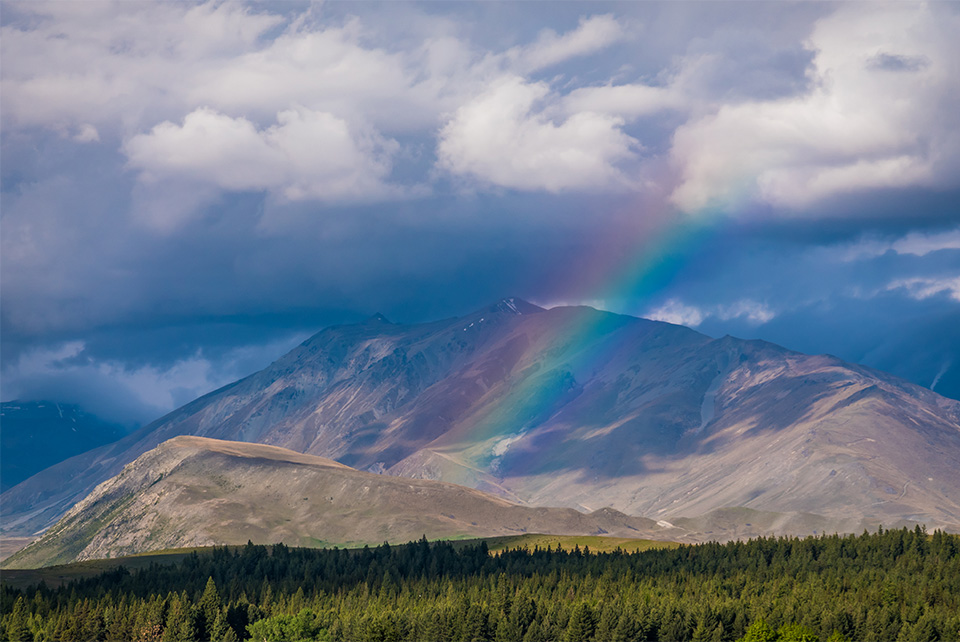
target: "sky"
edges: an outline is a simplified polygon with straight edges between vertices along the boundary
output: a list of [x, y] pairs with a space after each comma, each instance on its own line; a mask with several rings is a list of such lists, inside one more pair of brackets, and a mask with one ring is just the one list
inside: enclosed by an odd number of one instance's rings
[[960, 3], [718, 2], [340, 3], [272, 2], [3, 2], [0, 23], [0, 388], [3, 400], [42, 399], [76, 403], [110, 420], [138, 425], [264, 366], [324, 326], [359, 321], [377, 312], [408, 324], [463, 314], [510, 295], [545, 306], [584, 305], [686, 325], [710, 335], [765, 339], [807, 353], [829, 353], [895, 374], [960, 399]]

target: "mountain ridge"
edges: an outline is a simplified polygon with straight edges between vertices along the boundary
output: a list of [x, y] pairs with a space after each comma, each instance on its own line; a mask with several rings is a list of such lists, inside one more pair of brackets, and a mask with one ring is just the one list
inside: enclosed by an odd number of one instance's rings
[[[179, 433], [264, 443], [331, 458], [353, 467], [409, 477], [449, 481], [498, 494], [515, 502], [589, 509], [602, 505], [658, 519], [693, 518], [726, 507], [895, 522], [905, 518], [945, 527], [960, 523], [960, 404], [890, 375], [824, 355], [804, 355], [767, 342], [708, 337], [688, 328], [581, 307], [539, 308], [514, 297], [463, 316], [415, 325], [368, 322], [323, 329], [267, 368], [185, 405], [118, 443], [49, 470], [3, 494], [8, 532], [34, 532], [50, 524], [79, 498], [141, 454]], [[53, 488], [53, 480], [67, 473], [78, 476], [76, 489]]]
[[406, 479], [358, 471], [335, 461], [267, 445], [225, 441], [193, 436], [177, 436], [142, 455], [71, 508], [63, 518], [42, 537], [3, 563], [6, 568], [34, 567], [174, 548], [231, 544], [284, 542], [291, 545], [400, 543], [426, 535], [432, 539], [474, 537], [543, 532], [576, 535], [608, 534], [635, 538], [684, 537], [682, 529], [661, 526], [643, 517], [631, 517], [608, 508], [587, 515], [568, 508], [524, 507], [480, 491], [443, 482]]

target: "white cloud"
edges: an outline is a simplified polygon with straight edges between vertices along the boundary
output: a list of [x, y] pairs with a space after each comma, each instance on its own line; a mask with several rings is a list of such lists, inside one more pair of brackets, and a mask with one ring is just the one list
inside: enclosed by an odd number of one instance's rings
[[729, 305], [718, 306], [713, 314], [722, 320], [729, 320], [737, 318], [744, 318], [749, 322], [755, 324], [763, 324], [772, 320], [777, 315], [768, 306], [762, 303], [744, 299]]
[[86, 123], [80, 126], [76, 134], [72, 137], [74, 141], [82, 143], [93, 142], [99, 142], [100, 139], [98, 130], [93, 125]]
[[461, 107], [441, 131], [437, 150], [439, 167], [453, 174], [470, 177], [498, 186], [526, 190], [560, 191], [623, 186], [629, 183], [616, 164], [633, 158], [638, 142], [622, 131], [623, 119], [593, 112], [576, 113], [557, 123], [550, 119], [542, 103], [553, 98], [545, 83], [527, 83], [517, 76], [499, 78], [487, 91]]
[[[419, 26], [374, 30], [361, 18], [330, 19], [323, 7], [272, 14], [270, 6], [229, 3], [40, 2], [11, 4], [0, 34], [0, 54], [4, 58], [2, 124], [6, 132], [44, 126], [78, 142], [125, 140], [133, 166], [159, 176], [196, 162], [170, 155], [154, 160], [138, 155], [145, 140], [176, 142], [166, 123], [183, 123], [207, 109], [225, 119], [211, 135], [232, 131], [244, 141], [239, 158], [221, 171], [211, 166], [195, 172], [203, 183], [230, 190], [247, 178], [249, 190], [268, 190], [292, 199], [338, 200], [361, 189], [357, 167], [372, 171], [373, 192], [383, 194], [393, 141], [419, 135], [416, 145], [436, 146], [439, 169], [489, 185], [528, 190], [642, 189], [642, 176], [663, 176], [664, 157], [655, 152], [638, 159], [638, 141], [623, 130], [625, 122], [670, 110], [690, 120], [676, 129], [669, 158], [678, 181], [672, 202], [688, 210], [758, 198], [779, 206], [802, 207], [824, 197], [857, 189], [954, 183], [960, 163], [960, 123], [954, 113], [958, 92], [958, 15], [935, 5], [842, 6], [816, 24], [806, 44], [815, 55], [807, 94], [772, 100], [742, 100], [706, 87], [724, 44], [698, 38], [671, 64], [632, 81], [617, 84], [639, 61], [598, 59], [599, 85], [585, 86], [561, 64], [636, 37], [640, 25], [612, 15], [585, 16], [569, 31], [542, 30], [533, 40], [500, 50], [473, 46], [458, 20], [411, 12]], [[309, 134], [329, 143], [340, 125], [353, 142], [344, 147], [355, 163], [319, 167], [328, 179], [313, 181], [298, 168], [321, 160], [305, 148], [295, 152], [281, 134], [297, 128], [279, 121], [289, 113], [313, 114]], [[559, 74], [549, 85], [530, 81], [530, 74], [558, 67]], [[241, 142], [220, 141], [211, 151], [192, 150], [205, 159]], [[251, 171], [259, 149], [270, 160], [261, 172]], [[329, 172], [349, 174], [334, 181]]]
[[541, 32], [537, 40], [530, 45], [514, 48], [506, 52], [505, 56], [517, 71], [527, 73], [549, 67], [572, 58], [595, 53], [627, 37], [627, 33], [613, 15], [600, 15], [581, 18], [579, 25], [575, 30], [562, 34], [548, 29]]
[[918, 277], [895, 280], [888, 284], [887, 290], [903, 289], [907, 291], [908, 295], [915, 299], [922, 300], [941, 294], [945, 294], [954, 300], [960, 302], [960, 276], [956, 277], [944, 277], [938, 278]]
[[891, 244], [891, 248], [899, 254], [909, 254], [919, 256], [924, 256], [932, 252], [948, 249], [960, 249], [960, 228], [946, 232], [937, 234], [926, 234], [918, 232], [911, 233]]
[[[218, 59], [230, 59], [245, 50], [256, 47], [263, 33], [284, 21], [280, 16], [254, 12], [238, 3], [209, 3], [197, 5], [153, 2], [39, 2], [7, 7], [11, 19], [0, 31], [0, 53], [4, 61], [2, 88], [4, 102], [3, 121], [5, 128], [44, 126], [56, 129], [78, 127], [87, 124], [99, 127], [134, 126], [152, 113], [183, 109], [185, 95], [195, 83], [197, 72]], [[21, 22], [13, 19], [18, 13], [26, 16]]]
[[[417, 14], [432, 27], [415, 45], [395, 46], [391, 35], [370, 32], [357, 16], [326, 21], [320, 8], [284, 16], [256, 7], [214, 2], [200, 4], [91, 2], [73, 5], [39, 3], [17, 6], [17, 15], [2, 28], [4, 127], [9, 130], [39, 126], [70, 134], [78, 142], [94, 142], [109, 131], [145, 182], [179, 180], [180, 197], [163, 196], [171, 190], [153, 190], [136, 208], [159, 228], [173, 229], [195, 209], [217, 197], [207, 189], [269, 191], [291, 200], [338, 201], [403, 194], [385, 184], [398, 146], [387, 133], [433, 136], [442, 128], [440, 167], [497, 185], [553, 191], [605, 187], [626, 182], [613, 164], [630, 156], [634, 140], [622, 133], [618, 117], [580, 111], [554, 123], [536, 104], [548, 97], [548, 88], [504, 73], [529, 73], [602, 50], [629, 35], [612, 15], [586, 16], [569, 32], [542, 31], [534, 41], [502, 51], [477, 50], [456, 33], [457, 25]], [[498, 116], [509, 118], [497, 132], [479, 110], [495, 107]], [[492, 167], [509, 159], [506, 172]]]
[[71, 341], [58, 345], [33, 349], [21, 353], [15, 362], [5, 365], [3, 373], [5, 399], [45, 400], [50, 399], [83, 405], [85, 409], [108, 419], [126, 422], [145, 422], [263, 367], [273, 359], [306, 338], [300, 333], [260, 345], [241, 345], [230, 350], [215, 360], [207, 357], [200, 351], [167, 365], [142, 365], [130, 367], [118, 361], [97, 359], [87, 355], [84, 341]]
[[[681, 178], [671, 200], [687, 212], [715, 206], [728, 208], [753, 197], [774, 205], [801, 208], [823, 198], [856, 190], [956, 183], [956, 168], [960, 145], [955, 133], [960, 53], [960, 15], [931, 5], [876, 5], [866, 12], [861, 5], [841, 5], [833, 14], [817, 22], [807, 44], [815, 53], [811, 75], [813, 89], [804, 95], [774, 100], [721, 105], [716, 111], [690, 121], [675, 130], [671, 158]], [[892, 66], [875, 64], [879, 54], [906, 60], [923, 60], [924, 64]]]
[[700, 308], [685, 304], [676, 299], [670, 299], [660, 306], [647, 312], [643, 316], [648, 319], [692, 327], [698, 327], [708, 315], [703, 312]]
[[903, 255], [925, 256], [930, 253], [943, 250], [960, 250], [960, 228], [940, 233], [930, 233], [914, 232], [893, 241], [888, 241], [877, 239], [865, 239], [844, 247], [840, 250], [843, 261], [855, 261], [880, 256], [890, 251]]
[[770, 307], [763, 303], [747, 299], [740, 300], [733, 303], [709, 306], [696, 306], [684, 303], [678, 299], [672, 298], [661, 305], [647, 312], [643, 316], [649, 319], [692, 327], [697, 327], [710, 317], [714, 317], [724, 321], [741, 318], [754, 325], [761, 325], [770, 321], [777, 315]]
[[682, 108], [686, 102], [676, 89], [666, 87], [657, 87], [637, 84], [586, 87], [573, 90], [562, 100], [566, 113], [588, 112], [617, 115], [629, 119], [650, 115], [668, 109]]
[[608, 310], [607, 302], [602, 299], [559, 299], [539, 300], [535, 299], [530, 302], [546, 309], [551, 309], [555, 307], [585, 306], [600, 310]]
[[320, 201], [371, 200], [397, 194], [399, 190], [388, 185], [386, 179], [392, 168], [392, 155], [399, 149], [397, 144], [370, 131], [357, 131], [345, 121], [327, 113], [298, 108], [280, 112], [275, 125], [261, 130], [244, 117], [234, 118], [208, 108], [201, 108], [187, 115], [180, 125], [168, 121], [158, 124], [148, 133], [132, 137], [124, 146], [130, 165], [141, 171], [141, 179], [149, 184], [169, 180], [214, 186], [222, 190], [243, 191], [270, 190], [289, 200], [315, 199]]
[[[433, 126], [441, 110], [455, 106], [448, 94], [457, 95], [459, 83], [471, 81], [466, 48], [456, 40], [440, 36], [426, 41], [419, 50], [391, 52], [364, 44], [364, 31], [358, 19], [351, 19], [345, 25], [320, 28], [305, 25], [293, 27], [265, 46], [232, 58], [217, 61], [201, 70], [188, 88], [186, 99], [189, 104], [210, 105], [230, 113], [244, 113], [251, 117], [268, 117], [295, 104], [335, 114], [340, 118], [364, 120], [386, 131], [411, 131]], [[444, 57], [447, 66], [438, 66], [436, 59], [439, 54]]]

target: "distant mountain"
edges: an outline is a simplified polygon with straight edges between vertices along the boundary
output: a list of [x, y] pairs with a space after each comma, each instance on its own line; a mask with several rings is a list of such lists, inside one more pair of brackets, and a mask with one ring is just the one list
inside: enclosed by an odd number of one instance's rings
[[545, 310], [517, 299], [508, 299], [463, 317], [417, 325], [396, 325], [379, 316], [362, 324], [326, 328], [262, 371], [190, 403], [119, 442], [61, 463], [3, 494], [6, 534], [29, 534], [53, 523], [74, 503], [135, 458], [175, 435], [190, 435], [269, 444], [334, 459], [351, 467], [413, 478], [443, 480], [483, 490], [528, 505], [574, 507], [587, 512], [603, 506], [669, 523], [711, 515], [745, 515], [750, 511], [809, 515], [809, 524], [916, 521], [956, 529], [960, 519], [960, 403], [890, 375], [825, 356], [806, 356], [766, 342], [711, 338], [684, 327], [572, 306]]
[[407, 542], [425, 535], [430, 539], [508, 535], [529, 532], [579, 535], [607, 534], [638, 538], [684, 536], [679, 529], [664, 528], [647, 519], [627, 516], [607, 508], [586, 515], [570, 508], [534, 508], [517, 505], [486, 493], [442, 482], [406, 479], [358, 471], [330, 460], [270, 446], [183, 436], [171, 440], [144, 454], [71, 509], [46, 535], [5, 562], [4, 568], [27, 568], [164, 549], [206, 545], [280, 542], [299, 546], [380, 544], [384, 541]]
[[46, 401], [13, 401], [0, 404], [0, 488], [4, 491], [42, 470], [71, 457], [117, 440], [128, 433], [122, 426], [105, 421], [82, 410], [79, 406]]

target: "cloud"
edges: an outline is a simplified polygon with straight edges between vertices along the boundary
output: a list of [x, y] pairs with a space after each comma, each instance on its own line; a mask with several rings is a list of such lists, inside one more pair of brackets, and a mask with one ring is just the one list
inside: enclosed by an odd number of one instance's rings
[[343, 119], [368, 123], [383, 131], [400, 132], [421, 131], [434, 125], [441, 111], [454, 107], [461, 88], [475, 81], [475, 74], [471, 71], [472, 53], [460, 40], [439, 34], [426, 38], [418, 48], [390, 51], [371, 44], [371, 37], [357, 18], [347, 18], [343, 25], [317, 24], [306, 21], [292, 24], [283, 34], [263, 46], [234, 57], [214, 61], [200, 69], [184, 93], [188, 104], [210, 105], [228, 113], [243, 113], [254, 118], [271, 118], [276, 112], [298, 105], [333, 114]]
[[929, 387], [931, 391], [935, 389], [937, 385], [950, 368], [952, 365], [952, 361], [948, 360], [943, 363], [943, 364], [933, 379]]
[[552, 98], [546, 83], [528, 83], [515, 76], [498, 79], [486, 92], [461, 107], [440, 132], [437, 154], [439, 167], [455, 175], [473, 178], [481, 182], [513, 189], [558, 191], [623, 187], [629, 182], [616, 163], [632, 159], [639, 142], [622, 132], [623, 119], [593, 112], [575, 113], [558, 122], [550, 119], [542, 104]]
[[78, 404], [103, 418], [129, 424], [144, 424], [196, 398], [265, 366], [280, 352], [291, 348], [306, 337], [299, 334], [282, 338], [262, 345], [243, 345], [232, 348], [214, 359], [206, 356], [200, 351], [164, 364], [146, 364], [131, 366], [115, 359], [102, 359], [90, 354], [84, 341], [71, 341], [48, 347], [37, 348], [21, 353], [16, 361], [4, 366], [5, 399], [52, 400]]
[[700, 308], [693, 306], [687, 305], [676, 299], [670, 299], [663, 304], [645, 313], [643, 316], [651, 320], [659, 321], [691, 327], [697, 327], [702, 323], [706, 315]]
[[568, 113], [588, 112], [600, 114], [611, 114], [630, 119], [650, 115], [668, 109], [678, 109], [687, 105], [684, 99], [675, 89], [637, 84], [585, 87], [576, 89], [570, 92], [563, 100], [564, 109]]
[[885, 53], [881, 53], [869, 59], [869, 66], [872, 68], [897, 72], [903, 71], [910, 72], [920, 71], [930, 65], [930, 61], [927, 57], [922, 55], [914, 56], [898, 55]]
[[527, 46], [517, 47], [507, 51], [504, 55], [514, 69], [522, 73], [528, 73], [546, 68], [575, 57], [596, 53], [627, 37], [627, 33], [616, 18], [611, 15], [600, 15], [581, 18], [578, 28], [563, 34], [558, 34], [550, 28], [542, 31], [536, 41]]
[[888, 241], [877, 239], [862, 239], [852, 244], [844, 246], [840, 251], [843, 261], [856, 261], [881, 256], [887, 252], [892, 251], [900, 255], [911, 255], [921, 257], [931, 253], [946, 250], [960, 250], [960, 227], [949, 231], [937, 233], [913, 232], [892, 241]]
[[954, 300], [960, 302], [960, 276], [955, 277], [945, 277], [937, 278], [917, 277], [895, 280], [888, 284], [887, 290], [903, 289], [914, 299], [922, 300], [942, 294], [945, 294]]
[[[799, 209], [835, 195], [862, 190], [956, 185], [960, 140], [955, 133], [957, 122], [956, 102], [960, 85], [956, 61], [960, 59], [960, 42], [953, 36], [960, 27], [960, 15], [933, 5], [883, 5], [868, 12], [847, 4], [817, 23], [806, 44], [815, 54], [810, 72], [812, 89], [804, 94], [772, 100], [723, 104], [715, 111], [689, 121], [675, 130], [670, 156], [680, 177], [671, 201], [684, 210], [695, 211], [710, 207], [731, 208], [754, 198], [778, 207]], [[896, 74], [889, 71], [895, 62], [924, 60], [924, 64], [900, 64]]]
[[87, 2], [77, 3], [39, 2], [5, 8], [5, 24], [0, 30], [0, 53], [5, 61], [2, 82], [4, 100], [3, 123], [6, 130], [36, 126], [55, 128], [137, 126], [141, 120], [159, 112], [181, 109], [199, 71], [221, 59], [229, 59], [258, 44], [264, 33], [282, 23], [284, 17], [255, 11], [236, 3], [207, 3], [196, 5], [161, 3]]
[[398, 144], [371, 131], [355, 131], [347, 122], [328, 113], [299, 108], [278, 112], [276, 124], [261, 131], [245, 117], [233, 118], [208, 108], [201, 108], [187, 114], [181, 126], [168, 121], [158, 124], [148, 133], [132, 137], [123, 145], [131, 166], [141, 171], [141, 180], [150, 183], [172, 179], [211, 185], [223, 190], [242, 191], [272, 191], [289, 200], [311, 199], [328, 202], [377, 199], [399, 195], [401, 190], [386, 183]]
[[730, 304], [726, 304], [707, 306], [696, 306], [684, 303], [679, 299], [671, 298], [661, 305], [646, 312], [642, 315], [648, 319], [692, 327], [698, 327], [711, 317], [724, 321], [741, 319], [752, 325], [761, 325], [767, 323], [776, 317], [776, 313], [766, 305], [749, 299], [740, 300]]
[[[606, 291], [674, 219], [663, 193], [690, 208], [717, 203], [735, 218], [744, 204], [775, 217], [741, 244], [739, 221], [723, 220], [718, 230], [679, 249], [646, 294], [666, 303], [660, 315], [678, 322], [778, 338], [772, 330], [798, 309], [818, 308], [781, 341], [804, 335], [811, 351], [826, 341], [835, 352], [913, 330], [913, 316], [957, 314], [949, 288], [920, 300], [942, 278], [956, 274], [956, 233], [924, 227], [954, 216], [958, 167], [956, 12], [943, 3], [858, 5], [810, 3], [730, 5], [674, 3], [620, 4], [615, 15], [585, 15], [578, 4], [95, 2], [6, 3], [0, 28], [2, 161], [2, 323], [4, 367], [32, 349], [78, 339], [92, 364], [38, 370], [32, 381], [104, 382], [98, 395], [142, 399], [117, 382], [144, 368], [141, 380], [160, 379], [180, 360], [182, 390], [201, 390], [202, 359], [211, 362], [211, 382], [225, 366], [212, 348], [255, 342], [240, 331], [221, 332], [217, 323], [262, 333], [348, 322], [381, 310], [394, 320], [417, 321], [463, 313], [509, 293], [544, 301], [589, 300], [599, 296], [631, 313], [644, 298]], [[921, 340], [937, 358], [935, 369], [917, 365], [910, 376], [929, 384], [955, 340], [948, 319]], [[829, 200], [859, 187], [849, 211], [839, 213]], [[843, 300], [846, 327], [834, 333], [832, 310]], [[868, 316], [877, 320], [868, 340], [860, 341], [859, 323]], [[913, 349], [871, 363], [896, 367]], [[821, 217], [815, 228], [796, 213], [809, 208]], [[948, 389], [959, 371], [951, 369], [937, 386]], [[4, 393], [15, 390], [16, 376], [4, 373]], [[196, 326], [218, 331], [184, 338]], [[889, 291], [888, 283], [919, 278]]]
[[79, 127], [77, 133], [73, 136], [73, 140], [80, 143], [99, 142], [100, 138], [98, 130], [93, 125], [86, 123]]
[[717, 306], [713, 314], [722, 320], [726, 320], [742, 318], [753, 324], [763, 324], [769, 322], [777, 315], [765, 304], [750, 300], [741, 300], [729, 305], [725, 305]]

